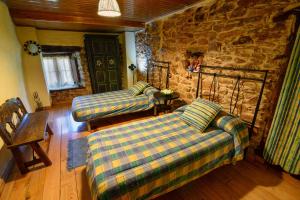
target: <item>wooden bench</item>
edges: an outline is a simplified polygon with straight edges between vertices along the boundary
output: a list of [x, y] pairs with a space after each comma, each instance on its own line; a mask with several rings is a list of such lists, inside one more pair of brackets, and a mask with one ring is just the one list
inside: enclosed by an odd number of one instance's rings
[[[25, 108], [22, 102], [19, 98], [14, 98], [8, 100], [0, 106], [0, 135], [7, 147], [12, 153], [18, 167], [21, 173], [24, 174], [29, 171], [29, 167], [39, 163], [44, 163], [46, 167], [52, 164], [50, 160], [39, 144], [39, 142], [44, 140], [46, 132], [52, 136], [53, 133], [49, 126], [47, 122], [48, 116], [48, 112], [44, 111], [33, 113], [28, 113]], [[25, 156], [23, 153], [21, 147], [24, 146], [31, 146], [33, 153], [33, 159], [29, 161], [25, 161]], [[38, 157], [37, 159], [34, 155], [34, 152]]]

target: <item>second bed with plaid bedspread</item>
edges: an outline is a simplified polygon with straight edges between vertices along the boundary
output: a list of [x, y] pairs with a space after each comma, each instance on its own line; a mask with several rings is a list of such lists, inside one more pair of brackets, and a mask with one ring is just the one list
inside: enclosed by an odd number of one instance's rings
[[[72, 106], [72, 115], [76, 121], [87, 121], [92, 120], [98, 118], [105, 117], [114, 116], [122, 114], [136, 112], [150, 109], [154, 107], [154, 99], [153, 95], [148, 95], [142, 94], [137, 96], [133, 96], [128, 93], [128, 90], [119, 90], [121, 91], [106, 92], [92, 95], [80, 96], [73, 99]], [[155, 90], [154, 92], [159, 90]]]
[[180, 119], [180, 113], [169, 114], [120, 126], [115, 128], [108, 129], [96, 132], [88, 137], [89, 152], [88, 153], [87, 174], [92, 193], [93, 199], [152, 199], [162, 194], [175, 189], [203, 175], [220, 166], [243, 159], [243, 149], [247, 146], [249, 142], [247, 129], [240, 129], [238, 133], [232, 134], [217, 128], [209, 128], [205, 133], [201, 133], [195, 128], [188, 125]]

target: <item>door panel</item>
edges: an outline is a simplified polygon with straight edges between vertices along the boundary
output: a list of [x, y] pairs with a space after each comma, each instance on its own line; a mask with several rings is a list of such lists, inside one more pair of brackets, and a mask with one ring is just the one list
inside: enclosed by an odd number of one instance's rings
[[94, 41], [93, 39], [92, 44], [93, 52], [95, 55], [100, 54], [105, 54], [106, 52], [106, 48], [105, 44], [106, 45], [104, 41], [96, 41], [98, 40]]
[[117, 82], [117, 76], [116, 71], [108, 71], [109, 77], [110, 82]]
[[110, 86], [111, 91], [119, 90], [117, 89], [118, 87], [118, 85], [113, 83], [111, 83]]
[[96, 76], [95, 76], [97, 84], [106, 84], [107, 81], [106, 74], [104, 71], [96, 71]]
[[116, 49], [114, 47], [114, 41], [106, 41], [106, 49], [107, 47], [106, 51], [108, 52], [112, 52], [110, 53], [114, 54], [116, 53]]
[[120, 73], [119, 67], [120, 61], [119, 47], [118, 42], [118, 38], [115, 36], [90, 35], [85, 35], [85, 45], [88, 59], [90, 75], [92, 83], [93, 93], [98, 93], [111, 91], [120, 90], [121, 86]]
[[107, 65], [108, 69], [112, 70], [113, 68], [115, 70], [117, 67], [116, 63], [117, 65], [115, 58], [111, 56], [107, 56]]
[[99, 84], [97, 85], [97, 89], [99, 92], [97, 93], [106, 92], [108, 90], [107, 87], [107, 85], [105, 84]]

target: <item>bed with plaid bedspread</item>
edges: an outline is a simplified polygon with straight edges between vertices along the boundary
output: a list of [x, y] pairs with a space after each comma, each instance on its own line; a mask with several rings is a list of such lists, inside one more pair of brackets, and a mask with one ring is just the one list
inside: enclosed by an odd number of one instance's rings
[[93, 198], [94, 199], [151, 199], [177, 188], [223, 165], [235, 162], [243, 158], [243, 149], [249, 144], [248, 129], [239, 129], [238, 133], [232, 134], [228, 133], [223, 130], [215, 128], [208, 128], [207, 133], [201, 133], [195, 128], [188, 125], [179, 118], [180, 113], [172, 113], [157, 117], [127, 124], [114, 128], [99, 131], [88, 136], [88, 144], [89, 148], [88, 152], [87, 175]]
[[97, 118], [113, 116], [123, 114], [148, 110], [154, 107], [154, 99], [153, 95], [148, 95], [142, 94], [137, 96], [133, 96], [128, 93], [128, 90], [122, 90], [118, 91], [115, 91], [77, 97], [73, 99], [72, 106], [72, 113], [74, 120], [82, 122], [92, 120]]

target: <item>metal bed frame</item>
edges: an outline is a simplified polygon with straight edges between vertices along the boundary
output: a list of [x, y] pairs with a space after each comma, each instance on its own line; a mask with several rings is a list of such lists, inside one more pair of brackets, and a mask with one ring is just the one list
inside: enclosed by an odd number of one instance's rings
[[153, 83], [155, 74], [155, 70], [157, 69], [158, 70], [158, 74], [159, 86], [156, 88], [161, 89], [163, 89], [160, 87], [164, 84], [162, 83], [163, 81], [162, 77], [163, 75], [163, 71], [166, 71], [166, 79], [165, 88], [169, 89], [169, 78], [171, 77], [170, 72], [170, 62], [164, 61], [160, 61], [152, 60], [148, 63], [147, 68], [147, 82], [151, 84], [151, 85], [155, 87]]
[[[203, 75], [213, 76], [209, 91], [209, 95], [208, 96], [209, 100], [214, 101], [216, 94], [216, 87], [218, 83], [217, 77], [227, 78], [235, 80], [234, 88], [231, 95], [229, 113], [233, 115], [239, 99], [241, 81], [245, 80], [250, 81], [257, 82], [261, 83], [260, 92], [259, 92], [254, 114], [251, 122], [245, 121], [250, 127], [249, 131], [250, 137], [252, 136], [260, 106], [261, 101], [268, 74], [268, 70], [260, 70], [247, 68], [229, 67], [215, 66], [211, 66], [201, 65], [198, 74], [198, 78], [196, 94], [197, 99], [200, 91], [200, 97], [203, 98]], [[249, 72], [253, 74], [260, 75], [262, 76], [262, 78], [258, 78], [250, 74], [245, 76], [237, 75], [231, 75], [223, 73], [222, 71], [234, 71], [246, 73]], [[215, 70], [219, 70], [219, 72], [205, 72], [205, 68], [213, 71]], [[234, 96], [236, 97], [234, 103]], [[237, 90], [236, 96], [234, 95]]]

